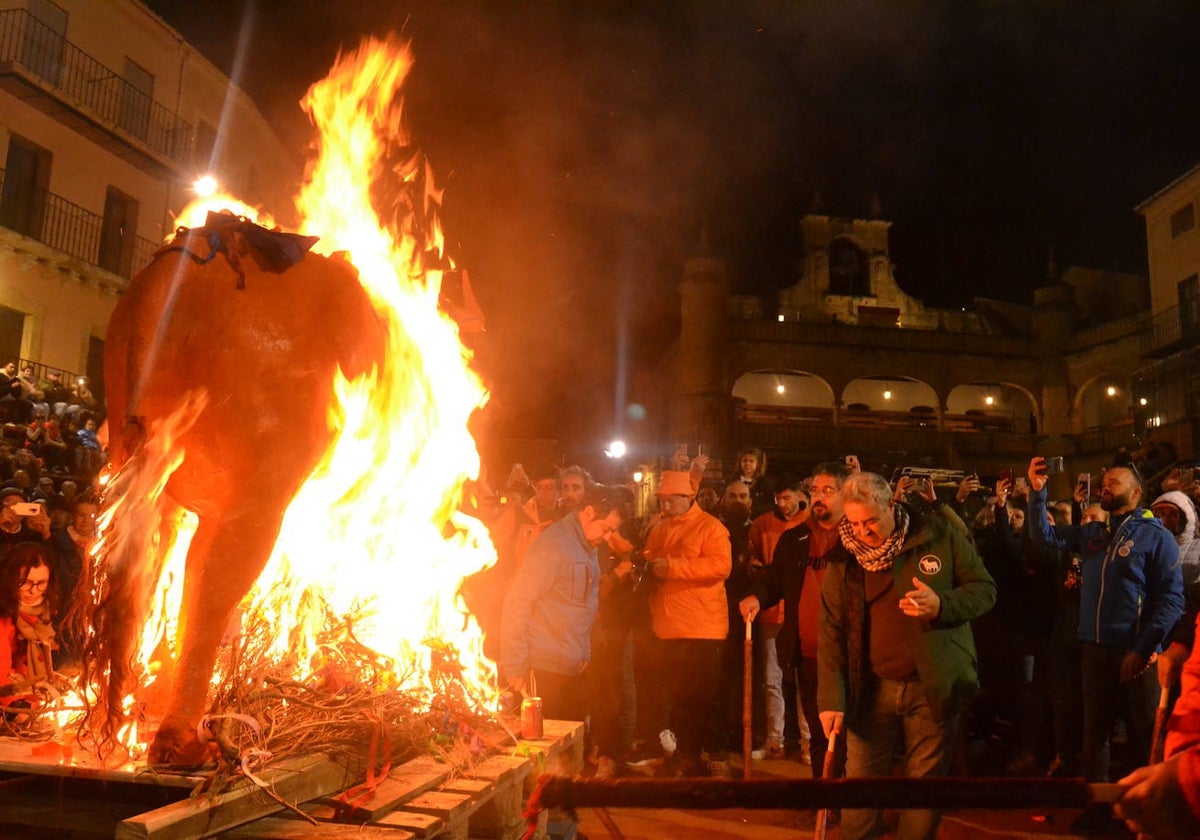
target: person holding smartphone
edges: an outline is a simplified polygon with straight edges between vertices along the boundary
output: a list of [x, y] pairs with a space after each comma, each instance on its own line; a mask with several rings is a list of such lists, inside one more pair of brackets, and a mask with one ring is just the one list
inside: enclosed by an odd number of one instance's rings
[[[1100, 494], [1102, 507], [1111, 515], [1110, 524], [1062, 525], [1051, 527], [1047, 519], [1046, 459], [1034, 456], [1029, 465], [1029, 533], [1034, 544], [1064, 549], [1081, 556], [1080, 622], [1078, 635], [1082, 644], [1083, 726], [1082, 770], [1088, 782], [1108, 782], [1110, 736], [1118, 709], [1123, 709], [1128, 721], [1134, 755], [1148, 756], [1159, 690], [1155, 669], [1150, 666], [1183, 613], [1184, 603], [1178, 544], [1171, 533], [1141, 504], [1144, 491], [1139, 475], [1129, 466], [1113, 466], [1104, 473]], [[1089, 806], [1071, 826], [1073, 831], [1091, 832], [1108, 830], [1115, 826], [1110, 805], [1100, 803]]]
[[23, 492], [17, 487], [7, 487], [0, 491], [0, 558], [9, 546], [24, 542], [49, 543], [51, 536], [51, 522], [44, 505], [38, 505], [36, 512], [29, 505]]

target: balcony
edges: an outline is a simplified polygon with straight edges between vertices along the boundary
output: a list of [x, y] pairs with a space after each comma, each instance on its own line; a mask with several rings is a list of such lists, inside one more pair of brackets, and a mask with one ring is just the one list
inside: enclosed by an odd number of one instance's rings
[[128, 279], [149, 263], [159, 243], [126, 232], [111, 225], [106, 226], [104, 218], [56, 194], [40, 190], [22, 195], [4, 192], [5, 170], [0, 168], [0, 228], [6, 228], [40, 242], [69, 256]]
[[23, 9], [0, 11], [0, 87], [119, 157], [157, 178], [182, 174], [190, 159], [192, 132], [191, 125], [50, 28]]
[[1194, 300], [1182, 305], [1174, 306], [1153, 315], [1150, 344], [1146, 355], [1150, 358], [1162, 358], [1180, 350], [1197, 345], [1200, 341], [1200, 300]]

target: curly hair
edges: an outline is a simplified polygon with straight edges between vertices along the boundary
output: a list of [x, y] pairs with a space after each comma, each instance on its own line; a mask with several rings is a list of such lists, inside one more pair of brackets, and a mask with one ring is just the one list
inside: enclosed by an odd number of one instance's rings
[[16, 619], [20, 603], [19, 597], [20, 587], [31, 569], [43, 566], [49, 568], [49, 581], [44, 595], [49, 617], [57, 613], [59, 595], [57, 588], [54, 559], [50, 548], [36, 542], [23, 542], [12, 545], [5, 553], [0, 564], [0, 616]]

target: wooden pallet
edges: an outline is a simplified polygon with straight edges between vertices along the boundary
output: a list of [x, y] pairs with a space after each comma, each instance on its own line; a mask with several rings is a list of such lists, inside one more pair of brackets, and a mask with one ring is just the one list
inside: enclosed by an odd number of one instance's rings
[[[56, 776], [83, 789], [72, 792], [82, 811], [93, 796], [98, 807], [114, 787], [130, 791], [154, 786], [169, 803], [151, 810], [110, 808], [116, 838], [158, 840], [211, 837], [339, 840], [343, 838], [402, 840], [437, 837], [449, 840], [514, 840], [524, 832], [523, 806], [539, 774], [546, 772], [578, 772], [583, 759], [583, 723], [546, 721], [544, 738], [520, 743], [489, 756], [470, 767], [456, 768], [425, 755], [394, 769], [371, 796], [348, 813], [335, 812], [334, 798], [354, 782], [343, 768], [319, 756], [298, 756], [276, 762], [261, 774], [280, 798], [304, 812], [308, 821], [243, 778], [217, 797], [187, 797], [187, 791], [198, 783], [199, 777], [151, 775], [133, 766], [106, 767], [84, 755], [44, 749], [34, 756], [31, 743], [0, 738], [0, 771], [31, 778]], [[35, 807], [19, 821], [11, 813], [9, 823], [53, 828], [55, 819], [38, 821]], [[40, 806], [46, 818], [62, 808], [60, 795], [57, 805], [52, 797]]]

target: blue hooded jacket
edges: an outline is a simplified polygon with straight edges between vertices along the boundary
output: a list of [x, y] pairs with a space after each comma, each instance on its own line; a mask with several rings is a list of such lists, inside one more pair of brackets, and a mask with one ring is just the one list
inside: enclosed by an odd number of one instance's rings
[[1044, 487], [1040, 490], [1030, 489], [1027, 528], [1034, 543], [1067, 550], [1080, 555], [1082, 570], [1079, 637], [1082, 641], [1136, 653], [1146, 659], [1160, 650], [1183, 613], [1184, 601], [1179, 549], [1173, 536], [1148, 510], [1137, 508], [1128, 515], [1112, 535], [1105, 524], [1094, 521], [1085, 525], [1049, 526], [1046, 514], [1047, 493]]

